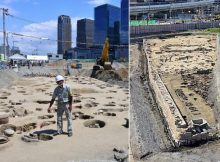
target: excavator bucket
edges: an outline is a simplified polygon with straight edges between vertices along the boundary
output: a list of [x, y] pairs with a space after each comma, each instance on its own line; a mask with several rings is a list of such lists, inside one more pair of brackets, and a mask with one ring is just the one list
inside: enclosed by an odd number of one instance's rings
[[111, 70], [112, 69], [111, 62], [105, 62], [104, 66], [104, 70]]

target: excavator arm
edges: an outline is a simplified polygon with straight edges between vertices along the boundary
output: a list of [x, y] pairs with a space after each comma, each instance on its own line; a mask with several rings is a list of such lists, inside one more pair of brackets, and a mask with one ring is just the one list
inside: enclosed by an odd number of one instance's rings
[[101, 65], [104, 66], [105, 62], [107, 62], [109, 59], [109, 40], [110, 39], [106, 38], [103, 48], [102, 52], [101, 61]]
[[101, 68], [98, 66], [102, 66], [104, 69], [105, 70], [110, 70], [112, 69], [111, 62], [109, 62], [109, 40], [107, 37], [103, 46], [102, 54], [100, 59], [97, 60], [96, 65], [92, 68], [96, 70]]

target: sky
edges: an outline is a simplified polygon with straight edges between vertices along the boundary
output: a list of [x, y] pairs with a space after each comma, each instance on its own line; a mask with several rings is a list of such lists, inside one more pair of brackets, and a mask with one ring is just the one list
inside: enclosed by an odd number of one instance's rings
[[[8, 32], [8, 42], [10, 47], [15, 46], [20, 48], [21, 53], [28, 54], [34, 54], [45, 55], [48, 53], [57, 53], [57, 42], [54, 40], [57, 40], [57, 20], [59, 15], [67, 15], [71, 17], [72, 29], [72, 47], [75, 47], [76, 43], [76, 26], [77, 20], [84, 18], [94, 19], [94, 9], [95, 7], [106, 3], [120, 7], [121, 0], [0, 0], [0, 8], [7, 8], [9, 14], [6, 18], [6, 32]], [[3, 33], [2, 35], [3, 27], [3, 21], [2, 10], [0, 9], [0, 44], [3, 44]], [[24, 35], [27, 37], [10, 34], [15, 33]], [[36, 39], [28, 36], [34, 36], [38, 38]], [[46, 40], [45, 38], [49, 38], [51, 40]]]

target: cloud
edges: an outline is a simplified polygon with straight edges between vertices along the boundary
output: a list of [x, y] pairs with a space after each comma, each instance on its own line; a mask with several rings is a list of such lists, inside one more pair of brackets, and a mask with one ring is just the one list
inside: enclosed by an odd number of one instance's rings
[[[27, 37], [21, 37], [13, 36], [13, 40], [12, 39], [10, 43], [12, 47], [12, 40], [17, 41], [19, 41], [14, 44], [17, 46], [21, 49], [21, 53], [22, 52], [28, 53], [36, 51], [37, 48], [38, 50], [38, 54], [57, 53], [57, 20], [50, 20], [50, 21], [28, 24], [30, 25], [25, 25], [20, 31], [16, 31], [19, 33], [28, 36], [32, 36], [40, 38], [48, 38], [51, 40], [46, 40], [38, 39]], [[73, 17], [72, 19], [71, 17], [72, 31], [72, 46], [73, 48], [76, 44], [76, 36], [77, 24], [77, 20], [82, 19], [81, 17]]]
[[53, 33], [56, 31], [57, 25], [57, 21], [55, 20], [51, 20], [49, 21], [38, 23], [34, 23], [27, 25], [26, 25], [22, 28], [21, 33], [25, 35], [31, 35], [39, 37], [51, 37], [51, 35], [54, 39], [54, 37]]
[[90, 0], [88, 3], [96, 6], [108, 3], [110, 3], [110, 0]]
[[[20, 49], [26, 53], [30, 53], [46, 54], [50, 52], [56, 53], [57, 42], [53, 40], [56, 40], [57, 34], [57, 21], [55, 20], [51, 20], [49, 21], [37, 23], [34, 23], [27, 25], [24, 26], [19, 33], [24, 35], [28, 37], [17, 37], [18, 41], [19, 40], [16, 44]], [[31, 36], [41, 38], [48, 38], [52, 40], [48, 41], [50, 40], [37, 39], [29, 37], [27, 36]], [[36, 50], [37, 48], [37, 52]]]
[[[28, 37], [22, 37], [17, 44], [21, 50], [21, 51], [32, 52], [36, 52], [39, 54], [48, 54], [46, 53], [51, 52], [55, 53], [56, 51], [56, 47], [57, 43], [53, 40], [56, 40], [57, 34], [57, 21], [55, 20], [51, 20], [49, 21], [38, 23], [34, 23], [27, 25], [24, 26], [19, 33], [28, 36], [32, 36], [40, 38], [48, 38], [52, 40], [50, 41], [41, 39], [37, 39]], [[37, 48], [38, 52], [36, 50]]]

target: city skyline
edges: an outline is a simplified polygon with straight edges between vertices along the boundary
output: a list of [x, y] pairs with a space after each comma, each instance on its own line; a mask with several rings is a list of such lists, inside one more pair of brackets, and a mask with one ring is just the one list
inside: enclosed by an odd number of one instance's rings
[[[33, 1], [27, 0], [3, 0], [0, 4], [0, 8], [8, 8], [10, 15], [6, 16], [6, 28], [7, 32], [17, 33], [22, 34], [26, 36], [33, 36], [44, 39], [34, 39], [34, 38], [8, 34], [8, 38], [10, 47], [12, 48], [13, 44], [21, 49], [22, 53], [32, 54], [33, 53], [39, 54], [56, 53], [57, 49], [57, 20], [58, 16], [63, 15], [67, 15], [71, 17], [72, 27], [72, 47], [76, 46], [76, 26], [77, 20], [85, 18], [94, 19], [94, 8], [99, 5], [105, 4], [106, 3], [111, 4], [116, 6], [120, 6], [120, 1], [116, 0], [79, 0], [73, 2], [67, 1], [64, 4], [61, 0], [54, 4], [52, 0], [47, 0], [46, 2], [42, 0], [37, 0]], [[3, 35], [1, 31], [0, 38], [0, 44], [4, 43], [3, 42]], [[48, 5], [52, 5], [53, 9], [48, 10]], [[3, 29], [1, 23], [0, 25], [0, 31], [4, 30]], [[0, 17], [2, 21], [2, 13]], [[45, 39], [45, 38], [49, 38], [50, 40]]]

